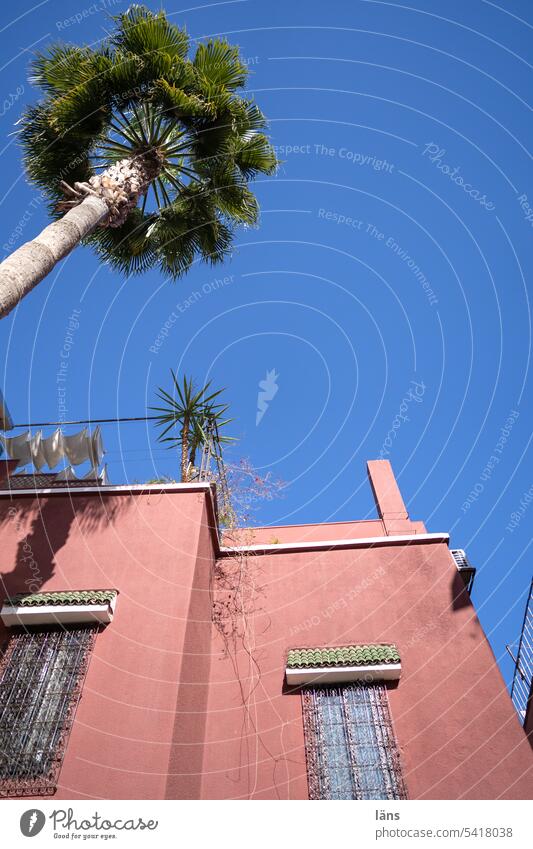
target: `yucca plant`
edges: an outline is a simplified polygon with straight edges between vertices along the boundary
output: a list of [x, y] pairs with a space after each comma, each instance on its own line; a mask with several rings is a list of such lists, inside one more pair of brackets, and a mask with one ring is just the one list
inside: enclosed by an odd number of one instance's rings
[[256, 174], [273, 174], [277, 164], [274, 151], [263, 131], [266, 120], [255, 102], [238, 94], [247, 79], [247, 69], [239, 57], [239, 48], [217, 38], [198, 45], [191, 59], [186, 31], [169, 22], [164, 12], [154, 13], [141, 6], [132, 6], [128, 11], [113, 18], [114, 30], [97, 48], [58, 44], [33, 60], [30, 81], [44, 92], [42, 101], [26, 110], [18, 126], [27, 175], [49, 198], [52, 215], [59, 218], [0, 264], [0, 317], [4, 316], [80, 242], [91, 244], [103, 261], [127, 275], [156, 267], [173, 279], [185, 273], [197, 258], [215, 264], [227, 256], [236, 225], [253, 225], [258, 219], [258, 202], [247, 184]]
[[198, 390], [194, 385], [192, 379], [184, 376], [182, 382], [178, 381], [175, 373], [171, 370], [173, 385], [172, 394], [160, 387], [157, 392], [157, 397], [163, 402], [163, 406], [149, 407], [157, 413], [156, 422], [162, 429], [158, 437], [159, 441], [169, 443], [168, 448], [180, 448], [180, 466], [182, 483], [190, 480], [191, 473], [195, 466], [197, 453], [208, 440], [212, 434], [215, 438], [215, 449], [220, 450], [222, 445], [235, 440], [219, 432], [233, 420], [225, 418], [229, 405], [214, 402], [224, 390], [209, 392], [210, 382]]

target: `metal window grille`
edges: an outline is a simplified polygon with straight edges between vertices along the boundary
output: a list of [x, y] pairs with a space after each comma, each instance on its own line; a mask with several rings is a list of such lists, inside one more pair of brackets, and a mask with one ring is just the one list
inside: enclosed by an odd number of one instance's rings
[[13, 632], [0, 665], [0, 796], [49, 795], [55, 791], [59, 773], [98, 627], [90, 626], [56, 629], [35, 629]]
[[338, 687], [305, 688], [302, 692], [305, 742], [310, 799], [405, 799], [407, 795], [402, 775], [399, 754], [395, 740], [385, 687], [381, 685], [352, 684]]

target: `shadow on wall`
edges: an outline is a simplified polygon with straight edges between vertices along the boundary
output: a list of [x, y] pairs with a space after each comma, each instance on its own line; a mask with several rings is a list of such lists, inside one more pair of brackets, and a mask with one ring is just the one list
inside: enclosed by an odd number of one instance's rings
[[459, 610], [471, 604], [470, 594], [466, 588], [464, 581], [460, 573], [457, 570], [456, 573], [451, 584], [452, 606], [452, 610]]
[[[6, 533], [10, 523], [14, 523], [14, 530], [20, 538], [18, 543], [14, 566], [10, 571], [0, 572], [0, 588], [7, 595], [23, 592], [39, 592], [55, 574], [57, 553], [66, 545], [72, 527], [77, 525], [82, 535], [95, 533], [116, 521], [117, 517], [131, 506], [131, 499], [123, 496], [105, 496], [99, 495], [84, 497], [53, 496], [45, 499], [13, 499], [0, 505], [0, 532]], [[18, 531], [18, 527], [24, 526], [29, 512], [31, 516], [31, 524], [27, 533], [21, 537], [22, 530]], [[10, 564], [2, 563], [4, 568]]]

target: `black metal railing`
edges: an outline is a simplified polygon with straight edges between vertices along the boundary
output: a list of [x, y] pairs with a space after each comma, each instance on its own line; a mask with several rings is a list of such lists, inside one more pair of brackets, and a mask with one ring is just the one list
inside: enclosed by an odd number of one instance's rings
[[515, 662], [515, 666], [511, 692], [511, 697], [519, 716], [521, 723], [524, 724], [532, 691], [533, 667], [533, 580], [532, 580], [525, 611], [522, 629], [517, 652], [515, 657], [509, 646], [508, 649]]

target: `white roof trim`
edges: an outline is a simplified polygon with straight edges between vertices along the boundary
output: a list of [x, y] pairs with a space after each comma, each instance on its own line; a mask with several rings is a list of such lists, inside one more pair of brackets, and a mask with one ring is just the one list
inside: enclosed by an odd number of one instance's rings
[[296, 668], [292, 667], [286, 669], [286, 679], [288, 685], [299, 686], [317, 684], [324, 685], [332, 683], [347, 683], [357, 681], [364, 681], [369, 682], [381, 680], [399, 680], [401, 673], [401, 663], [397, 664], [382, 664], [363, 666], [328, 667], [306, 668]]
[[316, 550], [329, 550], [339, 548], [362, 548], [411, 543], [416, 544], [444, 542], [449, 545], [449, 533], [432, 533], [428, 534], [413, 534], [382, 536], [352, 539], [344, 539], [268, 544], [228, 547], [221, 547], [220, 553], [223, 557], [238, 553], [261, 553], [265, 554], [274, 553], [285, 553]]
[[64, 605], [25, 605], [19, 606], [3, 605], [0, 612], [0, 617], [5, 627], [19, 626], [68, 624], [95, 623], [107, 624], [111, 622], [114, 614], [117, 596], [110, 601], [103, 604], [88, 604], [82, 605], [78, 604]]
[[103, 486], [73, 487], [56, 487], [45, 489], [36, 487], [28, 489], [8, 489], [0, 491], [0, 496], [7, 496], [15, 498], [21, 495], [37, 495], [42, 496], [46, 495], [63, 494], [73, 495], [77, 494], [112, 493], [146, 492], [177, 491], [189, 491], [206, 492], [210, 491], [210, 483], [162, 483], [159, 484], [107, 485]]

